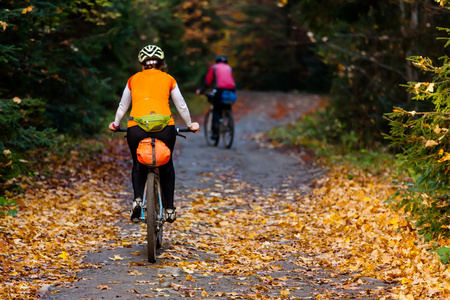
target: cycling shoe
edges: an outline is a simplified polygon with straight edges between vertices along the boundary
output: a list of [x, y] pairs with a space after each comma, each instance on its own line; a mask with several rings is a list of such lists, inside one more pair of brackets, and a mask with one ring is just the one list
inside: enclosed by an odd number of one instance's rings
[[134, 200], [132, 206], [131, 215], [130, 217], [132, 222], [138, 222], [141, 216], [141, 212], [142, 200], [139, 198], [138, 198]]
[[165, 218], [167, 222], [172, 223], [177, 219], [176, 207], [172, 209], [166, 209], [165, 212]]

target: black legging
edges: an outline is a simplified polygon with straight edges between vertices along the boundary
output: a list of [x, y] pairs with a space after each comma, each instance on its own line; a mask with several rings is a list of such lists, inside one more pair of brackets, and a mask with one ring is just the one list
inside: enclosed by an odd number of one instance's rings
[[[132, 178], [134, 193], [134, 199], [138, 198], [142, 199], [148, 172], [148, 167], [140, 163], [137, 159], [136, 151], [141, 140], [150, 137], [154, 137], [162, 141], [166, 144], [173, 154], [176, 138], [176, 130], [174, 125], [169, 125], [159, 132], [147, 132], [136, 125], [128, 128], [127, 131], [127, 140], [131, 154], [133, 159]], [[163, 197], [163, 204], [165, 208], [174, 208], [174, 203], [175, 173], [172, 158], [172, 156], [168, 163], [158, 168], [159, 169], [160, 179]]]

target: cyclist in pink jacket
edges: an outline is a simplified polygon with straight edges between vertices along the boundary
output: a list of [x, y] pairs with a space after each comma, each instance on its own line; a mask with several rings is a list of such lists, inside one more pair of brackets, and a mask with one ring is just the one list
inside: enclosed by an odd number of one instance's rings
[[212, 129], [213, 135], [211, 138], [214, 140], [218, 138], [219, 120], [223, 110], [225, 106], [229, 106], [229, 104], [222, 103], [222, 93], [226, 90], [230, 90], [234, 92], [236, 87], [232, 72], [232, 68], [228, 64], [228, 60], [227, 56], [223, 55], [216, 56], [216, 63], [210, 67], [206, 76], [205, 81], [202, 87], [195, 92], [198, 94], [202, 94], [209, 86], [216, 90], [213, 101], [213, 105], [214, 107], [213, 112]]

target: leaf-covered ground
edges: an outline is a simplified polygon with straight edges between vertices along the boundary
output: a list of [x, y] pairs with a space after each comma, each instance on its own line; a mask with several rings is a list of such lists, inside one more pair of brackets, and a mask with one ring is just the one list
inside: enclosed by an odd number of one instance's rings
[[[264, 160], [274, 159], [274, 153], [256, 153], [263, 145], [252, 148], [240, 143], [239, 151], [213, 154], [216, 158], [207, 158], [201, 155], [212, 151], [200, 145], [190, 150], [201, 154], [198, 162], [192, 156], [184, 161], [206, 168], [200, 176], [184, 182], [202, 182], [205, 188], [184, 188], [176, 191], [180, 219], [165, 227], [165, 243], [156, 265], [145, 262], [145, 225], [118, 224], [127, 222], [131, 187], [129, 181], [129, 152], [122, 135], [117, 135], [106, 141], [102, 155], [87, 159], [75, 150], [67, 160], [50, 153], [43, 162], [38, 179], [23, 182], [26, 193], [17, 198], [19, 215], [0, 219], [0, 299], [32, 299], [46, 295], [52, 299], [64, 299], [66, 289], [75, 290], [73, 282], [80, 279], [76, 272], [96, 270], [105, 281], [93, 287], [98, 296], [87, 294], [77, 298], [116, 299], [120, 288], [127, 299], [162, 297], [167, 299], [185, 297], [224, 299], [443, 299], [450, 297], [448, 271], [430, 251], [432, 245], [423, 242], [403, 213], [388, 209], [384, 202], [393, 191], [387, 176], [379, 177], [336, 166], [315, 182], [313, 190], [300, 185], [298, 176], [293, 175], [274, 188], [257, 187], [242, 179], [262, 180], [263, 175], [285, 171], [286, 164], [274, 163], [282, 171], [256, 167], [255, 155]], [[266, 123], [282, 117], [289, 112], [295, 117], [313, 108], [318, 98], [299, 95], [250, 93], [245, 101], [239, 101], [240, 127], [255, 127], [255, 119], [242, 116], [252, 114]], [[250, 161], [252, 174], [243, 178], [225, 162], [237, 155]], [[105, 256], [110, 264], [82, 261], [86, 252]], [[110, 279], [120, 271], [125, 272], [125, 278]], [[83, 278], [77, 285], [90, 282], [89, 278]], [[271, 112], [272, 116], [263, 118], [264, 111]], [[448, 246], [447, 239], [435, 243]], [[180, 176], [188, 167], [176, 170]], [[115, 263], [120, 264], [118, 269], [112, 268]], [[237, 162], [238, 168], [242, 168], [242, 162]], [[214, 159], [220, 160], [220, 167]]]
[[[114, 174], [121, 174], [123, 166], [115, 158], [118, 153], [114, 153], [114, 147], [105, 149], [104, 154], [88, 161], [79, 158], [80, 153], [73, 151], [70, 160], [65, 161], [56, 156], [50, 155], [42, 165], [41, 174], [37, 180], [23, 182], [26, 192], [17, 198], [19, 215], [0, 219], [0, 288], [0, 299], [34, 299], [42, 287], [60, 281], [69, 281], [74, 279], [74, 272], [84, 267], [82, 260], [83, 252], [94, 251], [108, 242], [115, 239], [118, 228], [115, 226], [117, 219], [124, 213], [124, 209], [117, 200], [117, 195], [124, 193], [120, 182], [122, 178], [114, 177]], [[48, 177], [42, 174], [53, 174]]]
[[[278, 188], [261, 190], [229, 174], [204, 173], [199, 180], [211, 182], [211, 189], [183, 190], [183, 201], [179, 204], [180, 216], [176, 222], [166, 227], [166, 242], [157, 266], [112, 254], [110, 261], [129, 261], [129, 275], [135, 281], [127, 291], [136, 298], [157, 297], [187, 297], [225, 299], [342, 299], [349, 298], [372, 299], [447, 299], [450, 295], [448, 271], [430, 251], [432, 245], [423, 241], [402, 212], [396, 212], [386, 207], [384, 202], [393, 192], [389, 180], [337, 166], [317, 181], [313, 190], [306, 192], [287, 180]], [[84, 268], [102, 268], [102, 265], [83, 263], [83, 253], [132, 246], [145, 243], [145, 227], [137, 225], [130, 232], [118, 226], [116, 222], [128, 219], [127, 208], [121, 200], [129, 198], [129, 167], [119, 162], [128, 160], [128, 150], [122, 139], [107, 141], [102, 155], [90, 160], [80, 160], [78, 152], [73, 152], [70, 160], [64, 161], [51, 155], [43, 165], [42, 174], [34, 183], [24, 182], [26, 193], [17, 199], [19, 216], [0, 218], [0, 299], [33, 299], [43, 295], [50, 285], [56, 286], [51, 292], [58, 293], [58, 285], [76, 281], [75, 272]], [[183, 270], [182, 274], [166, 275], [159, 274], [157, 279], [149, 280], [141, 276], [147, 269]], [[96, 288], [107, 296], [119, 282], [113, 281]], [[206, 276], [211, 279], [207, 286], [199, 286], [198, 282]], [[230, 289], [220, 288], [224, 279], [235, 288]], [[441, 240], [436, 244], [447, 245], [448, 240]], [[168, 276], [177, 280], [169, 283]]]
[[[318, 299], [343, 299], [347, 298], [382, 299], [433, 299], [449, 297], [449, 272], [429, 250], [433, 246], [423, 242], [401, 212], [396, 212], [386, 207], [384, 202], [392, 192], [390, 183], [360, 172], [354, 181], [348, 179], [349, 170], [341, 166], [332, 168], [329, 174], [318, 181], [318, 187], [306, 195], [296, 189], [291, 189], [288, 182], [272, 193], [264, 193], [245, 183], [233, 182], [232, 188], [223, 189], [223, 180], [217, 180], [216, 186], [221, 192], [209, 192], [206, 197], [204, 191], [191, 194], [192, 202], [186, 203], [182, 220], [172, 229], [173, 240], [181, 244], [161, 256], [172, 259], [164, 264], [213, 274], [214, 272], [242, 276], [247, 282], [251, 278], [259, 279], [248, 284], [254, 286], [242, 295], [233, 295], [240, 299], [270, 299], [285, 298], [298, 299], [295, 291], [304, 287], [295, 280], [316, 282], [322, 280], [322, 286], [309, 293]], [[178, 249], [188, 245], [195, 245], [200, 250], [211, 254], [213, 258], [208, 263], [191, 261], [192, 257], [180, 255]], [[287, 272], [286, 276], [276, 278], [269, 275], [278, 269], [276, 262], [291, 260], [294, 256], [297, 267]], [[392, 285], [368, 287], [364, 286], [372, 277]], [[329, 273], [321, 277], [314, 270], [327, 269]], [[343, 280], [341, 275], [350, 275], [351, 279]], [[208, 232], [211, 236], [206, 239], [202, 232]], [[198, 233], [198, 238], [191, 232]]]

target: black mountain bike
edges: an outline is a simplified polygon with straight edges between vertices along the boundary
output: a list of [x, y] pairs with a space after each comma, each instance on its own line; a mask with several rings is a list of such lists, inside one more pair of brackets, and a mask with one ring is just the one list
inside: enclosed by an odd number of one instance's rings
[[213, 103], [214, 91], [209, 93], [205, 93], [211, 106], [205, 117], [204, 127], [205, 137], [207, 144], [211, 146], [217, 146], [219, 142], [220, 138], [222, 138], [222, 141], [225, 147], [229, 149], [232, 145], [234, 137], [234, 121], [231, 106], [232, 105], [228, 105], [223, 108], [221, 117], [219, 120], [219, 134], [213, 138], [212, 128], [213, 112]]
[[[165, 221], [165, 212], [163, 206], [163, 199], [160, 182], [159, 172], [158, 168], [149, 168], [149, 170], [143, 196], [141, 210], [141, 217], [139, 218], [139, 222], [146, 223], [147, 227], [147, 243], [148, 261], [152, 263], [156, 263], [157, 249], [162, 248], [163, 234], [163, 225]], [[180, 134], [180, 132], [193, 132], [188, 128], [177, 128], [177, 136], [186, 137]], [[126, 132], [127, 128], [121, 128], [115, 131]]]

